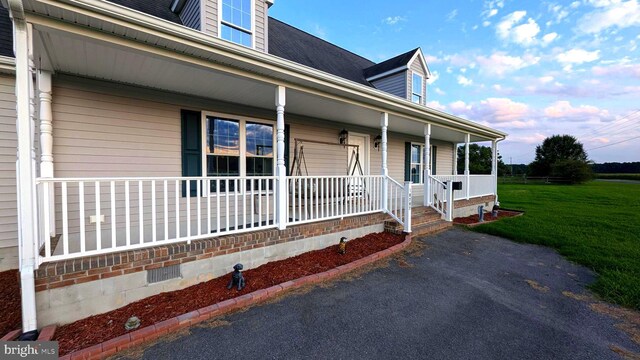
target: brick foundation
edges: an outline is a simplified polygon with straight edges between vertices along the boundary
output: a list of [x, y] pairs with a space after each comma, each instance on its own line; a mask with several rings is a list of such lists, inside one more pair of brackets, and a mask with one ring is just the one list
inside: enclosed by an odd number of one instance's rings
[[325, 235], [337, 232], [365, 227], [382, 223], [389, 218], [386, 214], [378, 213], [300, 225], [290, 227], [284, 230], [272, 229], [217, 237], [209, 239], [193, 241], [189, 244], [185, 243], [170, 244], [135, 250], [48, 263], [41, 265], [36, 272], [36, 292], [42, 291], [124, 275], [177, 264], [181, 264], [263, 247], [290, 242], [310, 237]]
[[470, 215], [477, 214], [477, 207], [480, 205], [484, 205], [486, 210], [490, 211], [494, 203], [495, 199], [495, 195], [488, 195], [486, 196], [478, 197], [474, 198], [458, 200], [454, 201], [454, 217], [465, 217]]

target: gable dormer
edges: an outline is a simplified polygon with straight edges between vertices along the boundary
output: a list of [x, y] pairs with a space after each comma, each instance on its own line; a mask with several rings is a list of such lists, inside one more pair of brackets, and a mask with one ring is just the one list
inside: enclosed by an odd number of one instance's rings
[[430, 77], [430, 73], [423, 54], [420, 48], [418, 48], [372, 66], [364, 70], [365, 77], [375, 88], [392, 94], [422, 105], [426, 105], [426, 85], [427, 81]]
[[259, 51], [268, 52], [268, 8], [273, 4], [273, 0], [174, 0], [171, 5], [171, 10], [178, 15], [185, 26], [201, 31], [214, 37], [218, 37]]

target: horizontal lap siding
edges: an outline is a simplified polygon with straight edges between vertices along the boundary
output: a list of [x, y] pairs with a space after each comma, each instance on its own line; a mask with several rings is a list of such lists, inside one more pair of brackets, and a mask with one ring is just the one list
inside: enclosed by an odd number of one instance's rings
[[15, 81], [13, 77], [0, 75], [0, 248], [12, 248], [16, 250], [0, 251], [0, 271], [17, 267], [17, 212], [16, 181], [16, 150], [17, 146], [15, 101], [14, 90]]
[[399, 73], [372, 82], [375, 88], [383, 91], [403, 98], [407, 98], [407, 87], [406, 78], [407, 80], [406, 70]]
[[202, 0], [201, 6], [203, 7], [201, 25], [202, 27], [202, 31], [217, 38], [218, 34], [218, 0]]
[[254, 14], [255, 18], [255, 50], [266, 52], [267, 46], [266, 32], [267, 24], [266, 14], [267, 12], [267, 6], [264, 0], [255, 0], [255, 10]]

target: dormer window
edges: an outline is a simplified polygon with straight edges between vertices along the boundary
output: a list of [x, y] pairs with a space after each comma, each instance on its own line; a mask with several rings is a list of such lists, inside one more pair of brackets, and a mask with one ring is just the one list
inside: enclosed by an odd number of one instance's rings
[[253, 5], [252, 7], [253, 0], [221, 0], [222, 8], [222, 13], [220, 27], [221, 38], [249, 47], [252, 47], [253, 40], [252, 38], [253, 32], [252, 19]]
[[412, 101], [415, 103], [422, 104], [422, 100], [423, 96], [422, 94], [423, 84], [423, 78], [420, 74], [413, 73], [412, 78]]

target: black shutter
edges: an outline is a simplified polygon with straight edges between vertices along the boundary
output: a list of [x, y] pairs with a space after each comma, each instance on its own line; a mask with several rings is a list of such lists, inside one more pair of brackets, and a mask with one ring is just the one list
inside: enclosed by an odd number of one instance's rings
[[437, 160], [436, 162], [437, 156], [437, 148], [436, 146], [432, 146], [431, 153], [432, 162], [431, 160], [432, 167], [431, 168], [431, 173], [432, 175], [436, 175], [436, 170]]
[[[201, 113], [197, 111], [185, 110], [181, 110], [181, 128], [182, 172], [182, 176], [202, 176], [202, 154]], [[190, 196], [197, 196], [197, 181], [191, 181], [190, 186]], [[186, 197], [186, 182], [182, 181], [182, 196]]]
[[404, 180], [406, 181], [410, 181], [411, 179], [411, 143], [409, 142], [405, 142], [405, 153]]

